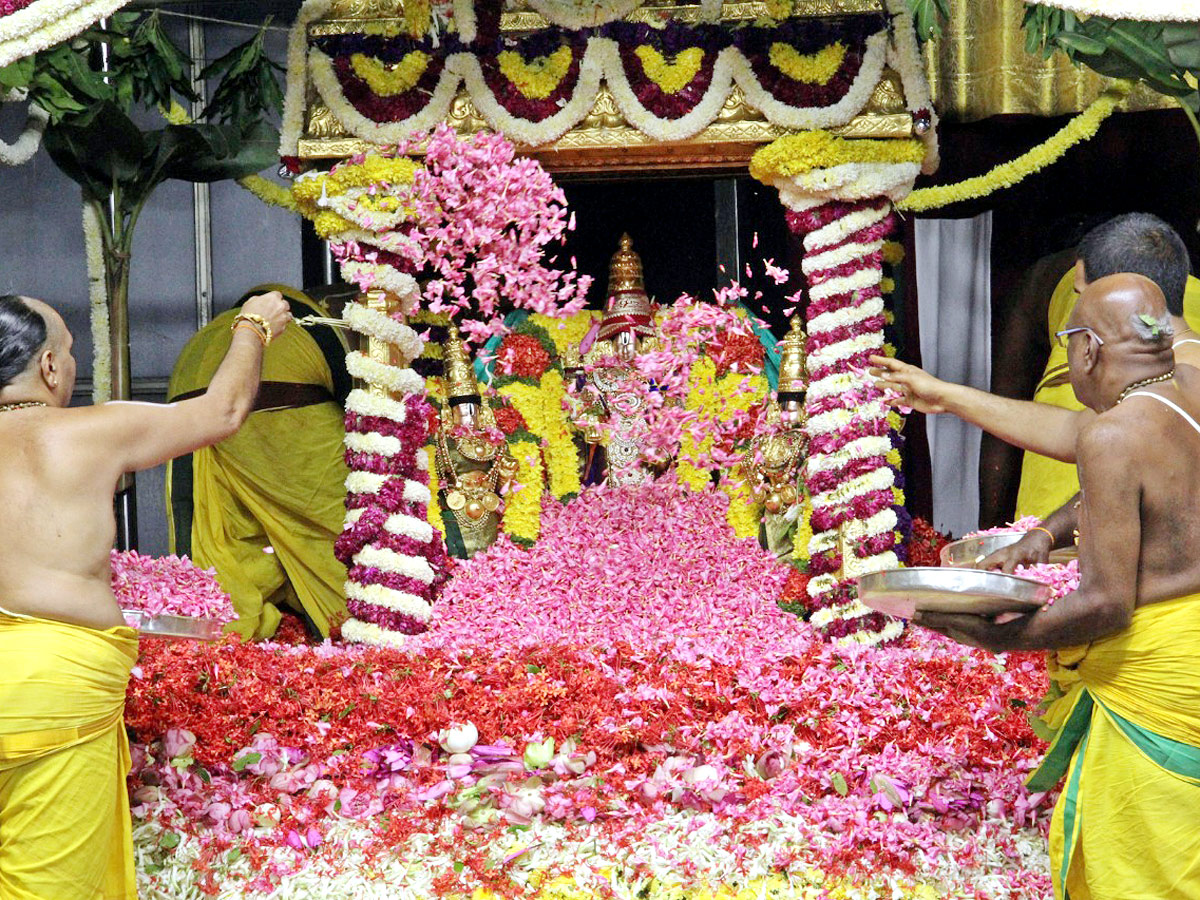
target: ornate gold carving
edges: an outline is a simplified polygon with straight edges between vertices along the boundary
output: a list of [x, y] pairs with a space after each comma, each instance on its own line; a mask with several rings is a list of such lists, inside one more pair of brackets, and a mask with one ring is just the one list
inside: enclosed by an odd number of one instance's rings
[[320, 140], [338, 139], [352, 136], [324, 103], [318, 100], [312, 102], [308, 112], [308, 117], [305, 132], [308, 138]]
[[[699, 5], [652, 2], [643, 5], [628, 15], [625, 21], [653, 24], [661, 24], [668, 20], [689, 24], [695, 24], [707, 21]], [[884, 8], [882, 0], [798, 0], [793, 17], [811, 17], [882, 12]], [[527, 9], [504, 13], [501, 18], [501, 31], [512, 33], [534, 31], [549, 27], [547, 20], [537, 13]], [[768, 18], [767, 4], [763, 2], [725, 2], [721, 9], [720, 22], [746, 21]]]
[[369, 19], [376, 20], [380, 19], [397, 18], [403, 14], [404, 6], [404, 0], [333, 0], [327, 16], [328, 20], [341, 19]]
[[857, 116], [845, 125], [828, 130], [845, 138], [907, 138], [913, 136], [912, 127], [913, 123], [911, 113], [900, 114], [865, 114]]
[[899, 74], [891, 68], [885, 68], [863, 111], [884, 114], [894, 114], [905, 113], [907, 109], [902, 82]]

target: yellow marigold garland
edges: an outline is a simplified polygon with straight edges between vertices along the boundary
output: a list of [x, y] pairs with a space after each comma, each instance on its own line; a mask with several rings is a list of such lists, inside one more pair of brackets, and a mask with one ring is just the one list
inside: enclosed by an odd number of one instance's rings
[[750, 173], [755, 179], [768, 183], [782, 177], [791, 177], [811, 171], [849, 163], [921, 163], [926, 152], [924, 144], [918, 139], [895, 139], [885, 140], [840, 138], [827, 131], [817, 130], [781, 137], [756, 151], [750, 161]]
[[670, 62], [655, 48], [649, 45], [640, 45], [634, 51], [641, 62], [647, 78], [666, 94], [676, 94], [688, 86], [695, 78], [700, 69], [704, 56], [703, 48], [696, 47], [689, 48], [678, 53]]
[[289, 187], [276, 184], [259, 175], [250, 175], [237, 180], [238, 184], [247, 190], [260, 200], [268, 205], [280, 207], [292, 212], [299, 212], [299, 208]]
[[1131, 82], [1117, 81], [1105, 90], [1092, 104], [1044, 142], [1012, 160], [997, 166], [987, 173], [950, 185], [925, 188], [915, 191], [897, 204], [897, 208], [909, 212], [920, 212], [938, 208], [957, 202], [984, 197], [1002, 188], [1007, 188], [1054, 163], [1071, 147], [1094, 136], [1100, 125], [1116, 108], [1132, 87]]
[[430, 56], [421, 50], [409, 51], [397, 64], [389, 65], [362, 53], [351, 54], [350, 65], [356, 75], [368, 84], [372, 91], [378, 96], [389, 97], [404, 93], [414, 88], [428, 67]]
[[769, 47], [769, 61], [780, 71], [791, 79], [809, 84], [824, 85], [838, 72], [845, 58], [847, 48], [842, 42], [835, 42], [814, 53], [802, 54], [789, 44], [776, 42]]
[[801, 509], [795, 530], [792, 537], [793, 546], [792, 559], [798, 561], [807, 562], [809, 558], [809, 547], [813, 534], [811, 524], [812, 507], [811, 498], [807, 490], [801, 486]]
[[546, 463], [548, 470], [549, 489], [554, 496], [560, 500], [570, 495], [578, 494], [582, 488], [580, 473], [581, 461], [563, 407], [563, 401], [566, 392], [562, 375], [554, 368], [544, 374], [541, 380], [542, 422], [545, 432], [540, 435], [546, 442]]
[[530, 315], [529, 322], [543, 329], [554, 343], [559, 356], [563, 356], [569, 347], [578, 345], [593, 325], [595, 314], [589, 310], [584, 310], [568, 318], [556, 318], [537, 313]]
[[531, 441], [516, 441], [509, 448], [517, 463], [516, 480], [521, 487], [519, 491], [508, 494], [505, 499], [506, 507], [503, 515], [502, 526], [505, 533], [515, 540], [529, 543], [536, 541], [540, 534], [541, 503], [544, 480], [544, 470], [539, 446]]
[[438, 495], [439, 485], [434, 457], [435, 449], [433, 445], [429, 445], [424, 448], [428, 464], [428, 484], [431, 498], [426, 510], [427, 521], [445, 538], [445, 525], [442, 518], [440, 501]]
[[513, 51], [501, 51], [496, 58], [501, 72], [517, 89], [527, 99], [546, 99], [556, 90], [569, 70], [573, 59], [572, 49], [564, 44], [547, 56], [540, 57], [528, 62], [518, 53]]
[[724, 479], [720, 488], [729, 496], [729, 507], [727, 513], [727, 520], [738, 538], [757, 538], [763, 510], [755, 499], [747, 482], [743, 480]]
[[888, 240], [884, 242], [882, 249], [882, 258], [884, 263], [893, 266], [899, 264], [905, 257], [905, 253], [903, 244], [897, 241]]

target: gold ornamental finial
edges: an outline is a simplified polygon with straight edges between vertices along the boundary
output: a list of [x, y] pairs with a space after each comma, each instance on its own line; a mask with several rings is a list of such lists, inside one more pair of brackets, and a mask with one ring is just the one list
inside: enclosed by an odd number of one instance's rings
[[620, 238], [618, 251], [611, 257], [608, 290], [610, 296], [629, 291], [645, 291], [641, 257], [632, 248], [632, 241], [628, 233], [624, 233]]
[[803, 394], [807, 385], [805, 372], [806, 356], [806, 338], [798, 316], [792, 316], [790, 330], [780, 343], [781, 353], [777, 394]]
[[456, 398], [477, 397], [481, 394], [471, 360], [456, 328], [452, 325], [449, 329], [448, 337], [444, 345], [444, 372], [447, 397], [452, 403]]
[[653, 305], [645, 290], [641, 257], [633, 251], [631, 237], [626, 232], [620, 239], [619, 249], [611, 258], [608, 291], [605, 312], [598, 334], [599, 340], [611, 339], [621, 332], [632, 331], [639, 336], [648, 337], [654, 335], [653, 318]]

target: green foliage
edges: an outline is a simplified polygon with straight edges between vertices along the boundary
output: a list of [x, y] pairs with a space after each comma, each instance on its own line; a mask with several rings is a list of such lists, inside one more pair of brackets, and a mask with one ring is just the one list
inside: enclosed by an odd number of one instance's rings
[[1179, 99], [1196, 109], [1198, 94], [1186, 76], [1200, 73], [1200, 24], [1147, 22], [1093, 16], [1082, 18], [1073, 13], [1041, 4], [1028, 4], [1023, 23], [1026, 33], [1026, 48], [1029, 53], [1047, 58], [1057, 51], [1063, 52], [1077, 65], [1084, 65], [1107, 77], [1143, 81], [1156, 91]]
[[158, 11], [149, 14], [119, 13], [109, 18], [105, 27], [93, 27], [75, 39], [0, 68], [0, 89], [22, 89], [51, 116], [44, 143], [55, 164], [82, 188], [85, 199], [99, 203], [112, 196], [117, 202], [118, 219], [109, 223], [114, 248], [128, 250], [129, 234], [142, 206], [159, 183], [167, 179], [207, 182], [250, 175], [274, 164], [278, 136], [266, 118], [281, 108], [282, 95], [274, 74], [278, 69], [263, 51], [264, 30], [207, 67], [200, 75], [216, 83], [213, 99], [202, 117], [211, 121], [144, 129], [133, 119], [138, 110], [166, 112], [176, 103], [198, 100], [191, 81], [192, 59], [166, 34]]
[[943, 22], [949, 18], [950, 11], [949, 6], [950, 0], [908, 0], [909, 10], [913, 17], [917, 38], [922, 41], [940, 36]]

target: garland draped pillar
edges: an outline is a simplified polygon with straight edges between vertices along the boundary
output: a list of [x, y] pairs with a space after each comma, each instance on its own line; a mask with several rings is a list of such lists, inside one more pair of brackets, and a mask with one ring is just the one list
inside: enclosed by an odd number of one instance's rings
[[751, 163], [751, 175], [779, 190], [790, 230], [804, 238], [803, 270], [809, 282], [807, 428], [811, 451], [804, 475], [812, 498], [809, 585], [811, 624], [838, 643], [876, 644], [900, 637], [904, 623], [871, 611], [856, 598], [856, 576], [898, 567], [899, 527], [903, 498], [897, 484], [899, 419], [864, 373], [871, 355], [887, 352], [883, 326], [888, 322], [882, 288], [883, 242], [895, 223], [891, 204], [910, 192], [926, 150], [919, 140], [846, 140], [818, 131], [782, 138], [757, 152]]
[[412, 298], [400, 298], [381, 290], [371, 290], [346, 307], [345, 317], [351, 329], [361, 335], [363, 348], [349, 353], [346, 367], [362, 386], [351, 392], [346, 407], [347, 517], [345, 529], [335, 545], [335, 554], [349, 569], [345, 588], [349, 617], [341, 626], [344, 640], [402, 647], [406, 637], [427, 630], [435, 595], [448, 576], [448, 561], [442, 539], [427, 522], [427, 508], [431, 498], [427, 482], [428, 457], [424, 450], [430, 431], [432, 408], [424, 396], [425, 382], [410, 366], [413, 356], [420, 353], [421, 341], [402, 320], [404, 311], [412, 308]]

